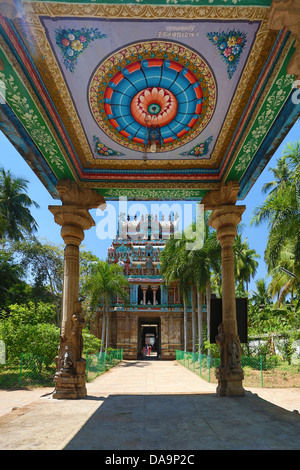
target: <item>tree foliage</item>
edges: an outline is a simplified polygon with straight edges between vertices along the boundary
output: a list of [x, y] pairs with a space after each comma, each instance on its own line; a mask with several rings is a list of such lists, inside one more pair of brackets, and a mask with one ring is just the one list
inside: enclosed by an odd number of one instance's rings
[[60, 330], [55, 324], [55, 309], [53, 305], [43, 303], [35, 304], [32, 302], [26, 305], [20, 305], [16, 304], [10, 306], [9, 316], [2, 316], [0, 323], [0, 338], [5, 343], [8, 361], [19, 360], [22, 353], [29, 353], [36, 356], [42, 356], [46, 364], [52, 363], [57, 353], [59, 341]]
[[53, 302], [56, 308], [56, 313], [57, 325], [61, 324], [61, 303], [62, 293], [63, 271], [63, 250], [62, 246], [56, 245], [47, 241], [41, 241], [34, 237], [30, 237], [14, 243], [12, 246], [14, 253], [27, 276], [32, 286], [33, 299], [38, 299], [47, 300]]
[[248, 284], [250, 280], [254, 277], [257, 271], [258, 265], [257, 259], [260, 257], [254, 249], [250, 249], [247, 239], [242, 240], [242, 236], [239, 232], [235, 239], [233, 249], [234, 253], [235, 267], [236, 291], [237, 296], [248, 296]]
[[[258, 226], [263, 222], [268, 222], [269, 233], [265, 255], [265, 259], [270, 274], [275, 273], [288, 262], [298, 280], [299, 286], [300, 272], [300, 142], [293, 144], [288, 144], [285, 148], [282, 155], [278, 161], [276, 168], [269, 168], [276, 179], [262, 187], [265, 193], [269, 191], [263, 204], [256, 208], [251, 223]], [[288, 260], [286, 255], [287, 249], [290, 254]]]
[[109, 264], [103, 261], [98, 260], [98, 261], [91, 263], [82, 285], [82, 292], [86, 297], [86, 301], [90, 307], [90, 311], [96, 323], [99, 323], [100, 313], [100, 306], [102, 309], [102, 328], [101, 339], [102, 343], [101, 348], [101, 353], [104, 346], [105, 330], [105, 322], [106, 324], [106, 346], [108, 346], [108, 333], [109, 311], [110, 306], [117, 296], [121, 299], [126, 300], [128, 296], [126, 289], [129, 285], [129, 284], [126, 278], [123, 274], [123, 268], [117, 264]]
[[300, 325], [300, 199], [300, 142], [288, 144], [284, 149], [282, 155], [278, 160], [275, 168], [269, 168], [274, 179], [263, 186], [263, 192], [266, 196], [265, 202], [255, 209], [251, 223], [257, 226], [264, 222], [268, 223], [269, 233], [265, 253], [265, 259], [270, 279], [269, 286], [263, 278], [256, 281], [256, 287], [251, 300], [249, 314], [249, 324], [252, 331], [269, 333], [274, 332], [282, 332], [299, 335]]
[[34, 233], [37, 229], [37, 224], [30, 211], [31, 207], [39, 207], [37, 203], [30, 198], [27, 193], [28, 185], [28, 181], [22, 178], [15, 177], [10, 171], [6, 171], [4, 168], [0, 168], [0, 239], [2, 239], [2, 243], [4, 243], [5, 239], [14, 240], [22, 240], [26, 235]]
[[0, 311], [4, 309], [6, 312], [10, 304], [22, 302], [29, 297], [31, 290], [25, 281], [25, 276], [24, 271], [20, 265], [15, 260], [12, 253], [6, 250], [0, 249]]
[[[211, 228], [208, 224], [209, 212], [204, 214], [204, 238], [202, 246], [192, 250], [187, 250], [187, 243], [195, 239], [188, 240], [184, 232], [179, 240], [174, 237], [169, 239], [164, 250], [160, 255], [161, 271], [168, 285], [178, 281], [184, 305], [184, 341], [186, 349], [186, 323], [185, 304], [190, 301], [190, 292], [197, 291], [199, 344], [204, 345], [203, 339], [202, 318], [202, 293], [206, 296], [207, 326], [206, 330], [208, 339], [210, 336], [210, 302], [211, 292], [221, 298], [222, 294], [221, 246], [216, 236], [216, 231]], [[244, 241], [240, 232], [236, 238], [233, 248], [234, 254], [236, 282], [236, 296], [248, 296], [248, 284], [250, 279], [254, 277], [257, 270], [259, 256], [254, 249], [250, 248], [246, 238]], [[193, 332], [193, 351], [194, 349], [195, 335]], [[194, 306], [192, 301], [192, 319]], [[195, 228], [190, 233], [194, 233]], [[192, 323], [192, 331], [194, 327]]]

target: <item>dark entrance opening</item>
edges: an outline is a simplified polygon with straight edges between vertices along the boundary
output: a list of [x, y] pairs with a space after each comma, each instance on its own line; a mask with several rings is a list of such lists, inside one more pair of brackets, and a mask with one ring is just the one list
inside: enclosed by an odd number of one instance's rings
[[141, 287], [139, 284], [138, 289], [138, 304], [143, 304], [143, 292]]
[[156, 305], [160, 305], [161, 303], [161, 290], [160, 286], [159, 286], [156, 292]]
[[139, 318], [139, 340], [138, 342], [139, 346], [138, 359], [156, 359], [160, 357], [161, 353], [160, 328], [160, 318]]
[[149, 305], [153, 303], [153, 293], [151, 287], [149, 286], [146, 292], [146, 305]]

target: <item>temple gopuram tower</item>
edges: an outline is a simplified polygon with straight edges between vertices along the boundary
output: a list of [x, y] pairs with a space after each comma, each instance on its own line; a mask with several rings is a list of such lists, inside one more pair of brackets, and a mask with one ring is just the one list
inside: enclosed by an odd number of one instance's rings
[[[160, 221], [156, 216], [147, 214], [143, 215], [139, 219], [121, 214], [117, 234], [108, 251], [107, 262], [112, 263], [117, 263], [123, 267], [123, 272], [129, 282], [128, 302], [124, 302], [117, 298], [110, 312], [109, 327], [109, 346], [116, 348], [123, 348], [124, 359], [136, 359], [142, 356], [143, 350], [146, 344], [152, 344], [152, 355], [164, 360], [175, 359], [175, 349], [183, 349], [183, 305], [177, 282], [167, 287], [160, 271], [160, 254], [164, 248], [167, 240], [176, 228], [176, 215], [165, 220], [163, 215]], [[188, 337], [191, 342], [191, 320], [189, 317], [188, 326]], [[99, 333], [101, 329], [101, 323], [98, 328]]]

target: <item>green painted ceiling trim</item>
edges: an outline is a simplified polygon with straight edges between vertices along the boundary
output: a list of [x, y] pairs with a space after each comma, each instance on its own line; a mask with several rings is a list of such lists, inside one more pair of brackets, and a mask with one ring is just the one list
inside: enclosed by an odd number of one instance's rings
[[10, 107], [31, 138], [51, 168], [57, 179], [61, 179], [68, 178], [74, 180], [73, 176], [62, 156], [61, 151], [57, 143], [48, 126], [22, 81], [17, 73], [10, 63], [3, 50], [0, 50], [0, 56], [4, 64], [4, 70], [0, 72], [0, 79], [4, 85], [5, 91], [5, 97], [6, 102]]
[[265, 99], [263, 104], [248, 133], [243, 145], [238, 154], [234, 164], [229, 173], [226, 180], [240, 181], [247, 168], [253, 159], [264, 139], [275, 121], [291, 92], [294, 76], [287, 73], [287, 66], [294, 51], [292, 46], [285, 59], [279, 72], [275, 79], [266, 99]]
[[207, 192], [207, 190], [193, 189], [185, 188], [187, 189], [177, 188], [168, 189], [136, 188], [122, 188], [124, 189], [116, 188], [102, 188], [95, 190], [99, 193], [107, 200], [115, 200], [122, 196], [123, 197], [127, 197], [128, 200], [182, 200], [187, 199], [192, 200], [196, 200], [200, 201], [204, 196]]

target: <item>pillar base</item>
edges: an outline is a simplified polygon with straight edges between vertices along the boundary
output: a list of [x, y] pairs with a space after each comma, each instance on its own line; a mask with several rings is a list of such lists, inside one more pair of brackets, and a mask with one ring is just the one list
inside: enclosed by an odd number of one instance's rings
[[54, 382], [56, 383], [55, 390], [52, 397], [56, 399], [76, 399], [83, 398], [87, 396], [86, 382], [86, 375], [85, 371], [86, 367], [86, 361], [82, 359], [76, 363], [76, 370], [72, 371], [63, 369], [57, 371], [54, 377]]
[[232, 397], [245, 396], [245, 391], [242, 385], [243, 377], [244, 379], [244, 372], [240, 369], [227, 369], [223, 367], [216, 368], [216, 377], [218, 381], [218, 385], [216, 391], [219, 396], [225, 396]]

